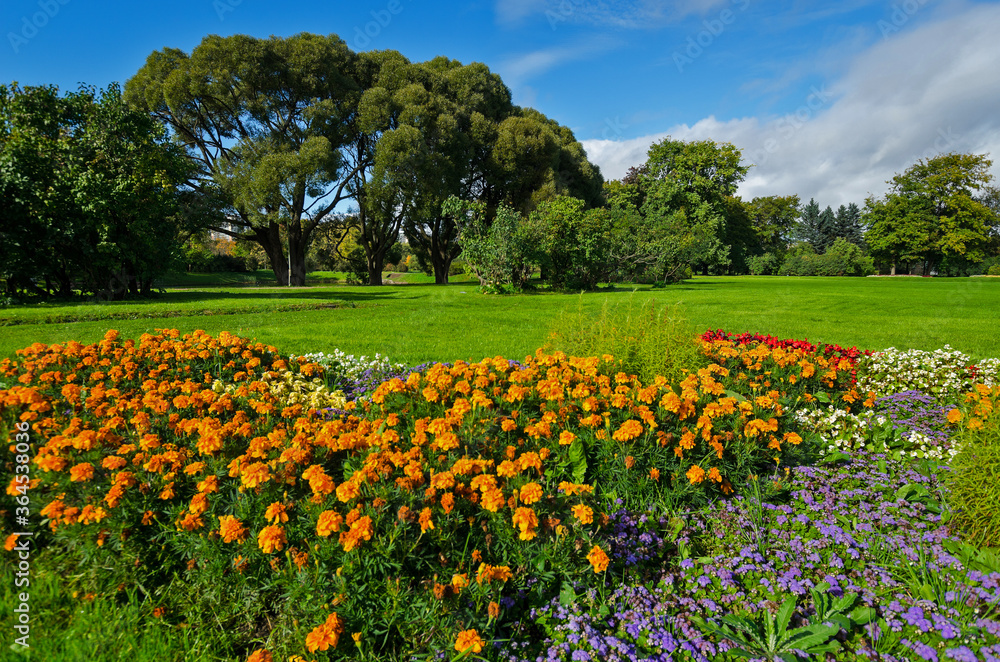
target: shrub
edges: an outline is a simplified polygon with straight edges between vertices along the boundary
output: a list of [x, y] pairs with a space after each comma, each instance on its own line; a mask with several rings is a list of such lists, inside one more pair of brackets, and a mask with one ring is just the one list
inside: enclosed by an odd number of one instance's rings
[[960, 450], [951, 461], [952, 471], [946, 475], [946, 484], [949, 489], [955, 514], [951, 524], [954, 532], [974, 544], [991, 547], [1000, 547], [1000, 408], [1000, 385], [990, 388], [978, 384], [965, 398], [970, 409], [964, 414], [956, 408], [949, 413], [949, 420], [958, 426], [955, 443]]
[[573, 356], [594, 356], [613, 355], [615, 369], [636, 375], [645, 383], [652, 383], [657, 375], [662, 375], [672, 383], [678, 383], [687, 373], [707, 365], [708, 361], [700, 354], [694, 333], [681, 315], [678, 307], [658, 306], [650, 300], [637, 305], [631, 297], [627, 304], [609, 305], [607, 300], [597, 316], [578, 311], [572, 314], [565, 313], [558, 318], [549, 334], [549, 347]]
[[988, 275], [993, 276], [1000, 276], [1000, 263], [990, 266], [988, 271]]
[[752, 275], [776, 275], [780, 266], [780, 261], [773, 253], [767, 252], [762, 255], [754, 256], [747, 260], [748, 269]]

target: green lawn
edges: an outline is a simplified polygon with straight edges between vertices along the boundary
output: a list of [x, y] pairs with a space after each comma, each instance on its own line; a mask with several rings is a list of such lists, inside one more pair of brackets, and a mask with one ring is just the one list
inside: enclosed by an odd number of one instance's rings
[[[153, 301], [72, 305], [58, 304], [0, 308], [0, 357], [34, 342], [95, 341], [112, 327], [131, 337], [160, 328], [230, 332], [259, 339], [292, 354], [340, 348], [351, 353], [383, 353], [397, 361], [416, 362], [502, 355], [519, 358], [537, 349], [562, 312], [582, 309], [596, 312], [605, 301], [613, 303], [641, 302], [651, 297], [661, 303], [678, 304], [696, 332], [718, 327], [733, 332], [748, 331], [877, 349], [888, 347], [935, 349], [947, 344], [979, 358], [1000, 355], [1000, 279], [725, 277], [701, 277], [662, 289], [620, 287], [581, 295], [540, 293], [511, 296], [487, 296], [469, 281], [440, 286], [419, 283], [378, 287], [322, 285], [305, 288], [273, 288], [221, 287], [171, 290]], [[400, 274], [400, 279], [419, 282], [418, 274]], [[90, 321], [64, 321], [81, 316]]]

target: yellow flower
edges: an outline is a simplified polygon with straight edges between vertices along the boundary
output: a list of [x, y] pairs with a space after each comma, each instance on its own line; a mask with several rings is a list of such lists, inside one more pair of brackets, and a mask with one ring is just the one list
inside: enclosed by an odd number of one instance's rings
[[954, 424], [958, 422], [962, 419], [962, 414], [960, 410], [955, 408], [948, 412], [947, 419], [950, 424]]
[[568, 430], [565, 430], [560, 433], [559, 440], [559, 445], [568, 445], [572, 444], [576, 437], [576, 435]]
[[524, 540], [532, 540], [536, 535], [536, 529], [538, 525], [538, 520], [536, 514], [532, 508], [519, 507], [512, 518], [513, 524], [520, 529], [519, 539]]
[[542, 497], [543, 492], [541, 486], [534, 482], [530, 482], [520, 489], [520, 498], [522, 502], [528, 505], [538, 502]]
[[588, 554], [587, 558], [593, 567], [595, 573], [599, 573], [605, 571], [607, 568], [610, 560], [607, 554], [598, 546], [596, 544]]
[[697, 465], [693, 465], [686, 473], [686, 476], [692, 484], [697, 484], [703, 481], [705, 477], [705, 471]]
[[229, 543], [234, 541], [242, 543], [246, 536], [247, 532], [246, 528], [242, 526], [241, 521], [232, 516], [226, 515], [224, 516], [219, 516], [220, 526], [219, 531], [222, 536], [224, 542]]
[[258, 535], [258, 544], [264, 553], [269, 554], [275, 551], [281, 551], [287, 542], [283, 528], [276, 525], [270, 525], [262, 529]]
[[460, 632], [457, 637], [455, 645], [456, 650], [463, 653], [470, 649], [474, 653], [480, 653], [483, 649], [485, 642], [479, 636], [475, 629], [471, 629]]
[[612, 436], [614, 440], [621, 441], [628, 441], [639, 437], [644, 431], [642, 424], [633, 419], [631, 419], [624, 422], [618, 430], [614, 432]]
[[578, 504], [572, 507], [573, 515], [583, 524], [589, 524], [593, 522], [593, 512], [591, 508], [582, 504]]

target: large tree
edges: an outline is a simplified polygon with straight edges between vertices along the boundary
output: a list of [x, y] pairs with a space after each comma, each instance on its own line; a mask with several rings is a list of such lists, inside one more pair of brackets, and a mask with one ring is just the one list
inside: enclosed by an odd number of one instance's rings
[[218, 197], [229, 207], [228, 221], [211, 228], [239, 240], [259, 243], [266, 252], [280, 284], [305, 284], [305, 254], [313, 233], [341, 201], [350, 197], [349, 185], [357, 170], [365, 166], [368, 153], [357, 139], [357, 107], [361, 92], [356, 80], [356, 57], [339, 37], [303, 33], [291, 37], [260, 39], [244, 35], [206, 37], [189, 55], [173, 47], [154, 52], [125, 88], [129, 102], [161, 119], [198, 165], [189, 185], [204, 194]]
[[728, 247], [722, 242], [729, 205], [728, 198], [733, 197], [740, 182], [745, 178], [750, 166], [741, 164], [741, 151], [733, 145], [706, 140], [685, 142], [667, 138], [650, 147], [644, 171], [640, 176], [646, 194], [641, 210], [649, 226], [650, 245], [661, 257], [656, 267], [655, 279], [668, 282], [681, 279], [692, 266], [712, 267], [728, 265]]
[[780, 260], [793, 236], [799, 214], [800, 199], [796, 194], [789, 196], [772, 196], [756, 197], [746, 204], [747, 212], [759, 242], [759, 247], [762, 253], [770, 253]]
[[875, 258], [892, 265], [893, 274], [898, 263], [922, 262], [924, 273], [931, 273], [944, 261], [955, 263], [977, 263], [986, 258], [992, 230], [998, 225], [997, 213], [984, 202], [992, 188], [991, 161], [986, 155], [951, 153], [920, 161], [889, 181], [891, 189], [881, 200], [870, 196], [866, 201], [864, 216], [868, 229], [865, 238]]
[[100, 92], [86, 88], [60, 97], [55, 87], [8, 88], [0, 85], [0, 199], [3, 203], [0, 219], [0, 269], [7, 278], [9, 289], [40, 291], [34, 280], [44, 280], [46, 292], [65, 296], [77, 289], [110, 298], [150, 293], [154, 279], [168, 268], [185, 234], [204, 219], [205, 212], [190, 192], [178, 187], [188, 174], [190, 163], [179, 149], [165, 141], [161, 127], [146, 114], [128, 109], [117, 85]]

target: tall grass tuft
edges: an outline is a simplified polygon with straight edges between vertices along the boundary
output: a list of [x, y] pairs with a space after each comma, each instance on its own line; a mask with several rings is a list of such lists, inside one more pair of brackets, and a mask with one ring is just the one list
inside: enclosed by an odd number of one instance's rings
[[950, 526], [959, 536], [974, 544], [987, 547], [1000, 547], [1000, 446], [1000, 384], [991, 389], [978, 384], [965, 400], [972, 405], [962, 416], [952, 420], [959, 426], [954, 443], [960, 450], [949, 462], [951, 469], [945, 476], [955, 514]]
[[650, 384], [658, 374], [665, 376], [672, 383], [678, 382], [688, 373], [708, 365], [709, 361], [702, 353], [694, 330], [683, 316], [679, 305], [658, 305], [653, 299], [639, 303], [631, 296], [627, 302], [612, 305], [605, 301], [599, 313], [595, 315], [584, 312], [582, 306], [575, 312], [563, 312], [552, 326], [547, 341], [547, 349], [581, 357], [613, 355], [616, 369], [638, 376], [643, 383]]

